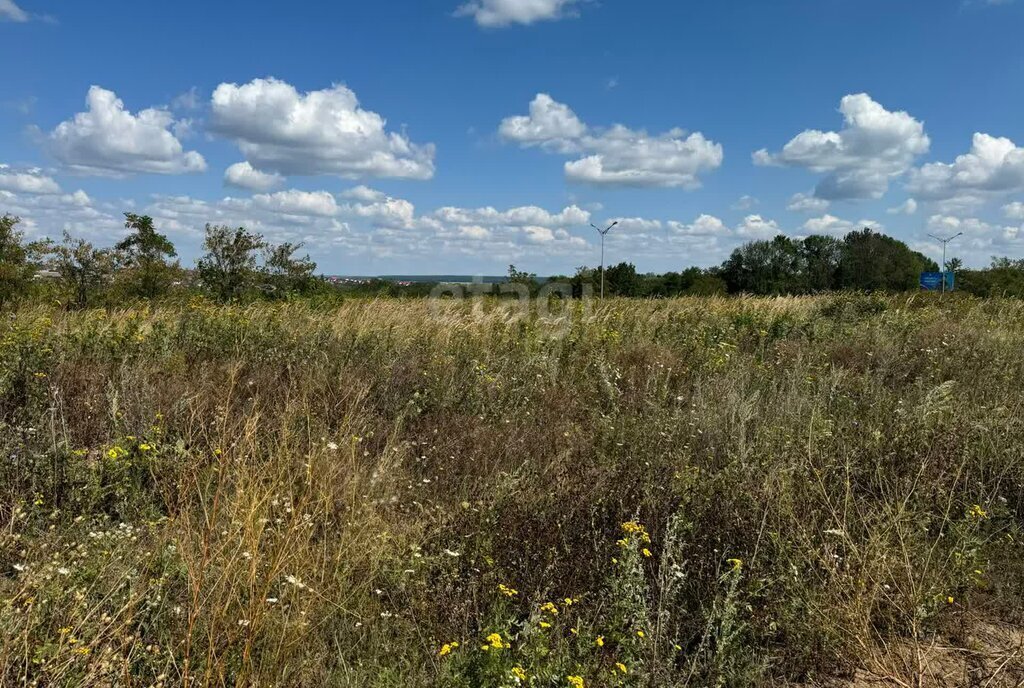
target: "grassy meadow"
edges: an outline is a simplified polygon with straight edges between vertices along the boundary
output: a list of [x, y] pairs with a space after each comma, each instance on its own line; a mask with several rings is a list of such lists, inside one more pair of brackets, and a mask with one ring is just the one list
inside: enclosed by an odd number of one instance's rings
[[834, 295], [798, 298], [694, 298], [573, 304], [547, 319], [502, 304], [353, 299], [330, 309], [307, 303], [221, 307], [206, 302], [74, 311], [24, 304], [0, 322], [0, 686], [716, 686], [1015, 686], [1024, 680], [1024, 354], [1024, 302], [964, 297]]

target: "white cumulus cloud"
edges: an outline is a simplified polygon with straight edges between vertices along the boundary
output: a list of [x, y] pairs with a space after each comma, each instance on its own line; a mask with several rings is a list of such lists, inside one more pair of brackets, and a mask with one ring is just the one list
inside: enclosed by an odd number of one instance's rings
[[290, 84], [273, 78], [254, 80], [246, 84], [222, 83], [213, 92], [211, 130], [236, 142], [248, 162], [257, 170], [288, 175], [335, 175], [347, 178], [370, 177], [386, 177], [428, 179], [433, 176], [435, 148], [432, 144], [420, 145], [412, 143], [404, 133], [388, 132], [384, 118], [377, 113], [361, 108], [354, 92], [342, 85], [302, 94]]
[[263, 172], [255, 169], [248, 161], [232, 164], [227, 168], [224, 175], [225, 183], [231, 186], [257, 191], [268, 191], [282, 185], [285, 179], [281, 174]]
[[528, 25], [538, 21], [555, 20], [574, 14], [574, 8], [580, 0], [472, 0], [459, 7], [456, 11], [456, 16], [471, 16], [478, 25], [485, 27], [502, 27], [514, 24]]
[[367, 203], [383, 200], [388, 197], [384, 193], [364, 185], [359, 185], [341, 192], [341, 197]]
[[8, 165], [0, 164], [0, 189], [13, 192], [37, 194], [56, 194], [61, 192], [59, 184], [52, 178], [43, 174], [41, 170], [31, 169], [20, 171], [13, 171]]
[[371, 221], [376, 227], [412, 227], [415, 221], [415, 208], [412, 203], [404, 199], [389, 197], [382, 195], [371, 200], [365, 200], [348, 203], [341, 206], [341, 214]]
[[797, 193], [792, 196], [787, 206], [787, 209], [794, 212], [817, 213], [822, 213], [830, 207], [830, 201], [815, 196], [802, 193]]
[[534, 226], [553, 228], [565, 228], [587, 224], [590, 220], [590, 213], [574, 205], [565, 208], [557, 213], [552, 213], [542, 208], [535, 206], [514, 207], [504, 211], [500, 211], [493, 207], [485, 207], [473, 209], [447, 206], [437, 210], [432, 214], [436, 219], [445, 223], [458, 225], [505, 226], [519, 227]]
[[201, 172], [206, 169], [206, 161], [197, 151], [185, 151], [180, 141], [170, 129], [177, 123], [172, 114], [165, 109], [151, 108], [132, 114], [114, 92], [92, 85], [86, 99], [87, 111], [76, 114], [73, 119], [60, 123], [48, 136], [48, 146], [52, 154], [71, 170], [81, 173], [120, 176], [132, 173], [172, 174]]
[[1011, 139], [975, 132], [970, 152], [959, 156], [951, 163], [936, 162], [923, 165], [912, 173], [907, 187], [910, 191], [923, 198], [935, 200], [959, 199], [969, 201], [1005, 193], [1024, 191], [1024, 148], [1018, 147]]
[[0, 189], [0, 200], [3, 210], [21, 218], [25, 230], [34, 237], [59, 238], [64, 230], [74, 235], [105, 243], [124, 234], [124, 219], [108, 205], [97, 205], [82, 189], [72, 193], [37, 193], [28, 190], [16, 192]]
[[529, 107], [529, 115], [522, 115], [505, 118], [499, 126], [499, 134], [506, 140], [518, 143], [524, 147], [539, 146], [549, 150], [570, 153], [579, 151], [579, 141], [587, 131], [587, 127], [567, 105], [555, 101], [550, 95], [542, 93], [535, 96]]
[[251, 203], [254, 207], [284, 215], [334, 217], [339, 214], [340, 209], [334, 197], [326, 191], [319, 191], [311, 192], [292, 189], [268, 194], [257, 194], [242, 204]]
[[852, 231], [868, 228], [878, 231], [884, 229], [883, 225], [873, 220], [862, 220], [858, 222], [853, 222], [828, 214], [819, 217], [810, 219], [804, 223], [803, 228], [808, 234], [826, 235], [841, 238]]
[[678, 127], [656, 136], [618, 124], [606, 129], [594, 129], [584, 124], [569, 107], [542, 93], [536, 96], [530, 106], [530, 114], [506, 118], [499, 126], [499, 134], [505, 139], [527, 147], [538, 146], [547, 151], [583, 157], [564, 163], [565, 175], [571, 181], [608, 186], [671, 187], [694, 189], [701, 186], [700, 174], [719, 168], [723, 159], [722, 145], [708, 139], [700, 132], [688, 133]]
[[757, 214], [753, 214], [745, 217], [741, 223], [736, 227], [736, 234], [747, 239], [758, 240], [764, 240], [773, 238], [778, 235], [784, 233], [776, 221], [767, 219]]
[[1002, 209], [1006, 218], [1013, 220], [1024, 220], [1024, 202], [1017, 201], [1004, 205]]
[[722, 220], [717, 217], [707, 214], [702, 214], [691, 223], [687, 224], [676, 221], [669, 221], [666, 226], [672, 231], [682, 235], [691, 236], [726, 237], [733, 233], [725, 224]]
[[866, 94], [845, 95], [840, 104], [840, 112], [844, 115], [845, 127], [839, 131], [806, 130], [789, 141], [780, 152], [774, 154], [762, 149], [753, 154], [754, 164], [802, 167], [818, 173], [827, 173], [815, 189], [815, 197], [831, 200], [846, 199], [879, 198], [887, 191], [890, 180], [908, 171], [916, 158], [930, 150], [930, 141], [922, 123], [904, 111], [890, 112]]

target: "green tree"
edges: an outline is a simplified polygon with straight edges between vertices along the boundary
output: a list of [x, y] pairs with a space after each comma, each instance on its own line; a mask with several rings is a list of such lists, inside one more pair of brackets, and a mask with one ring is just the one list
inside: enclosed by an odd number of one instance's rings
[[679, 293], [688, 295], [703, 296], [721, 295], [727, 293], [727, 283], [712, 271], [692, 267], [683, 271], [679, 276]]
[[264, 251], [264, 274], [275, 296], [283, 298], [290, 294], [304, 294], [309, 292], [315, 281], [314, 275], [317, 265], [308, 255], [297, 259], [294, 254], [303, 247], [303, 243], [295, 244], [286, 242], [276, 246], [265, 246]]
[[124, 255], [127, 280], [133, 293], [148, 298], [153, 298], [164, 292], [170, 285], [175, 267], [169, 263], [169, 259], [177, 255], [173, 245], [166, 236], [156, 231], [152, 218], [131, 213], [125, 213], [125, 227], [134, 232], [116, 245], [116, 249]]
[[838, 272], [838, 286], [845, 289], [902, 291], [917, 289], [921, 272], [938, 270], [937, 264], [923, 255], [910, 249], [903, 242], [876, 232], [869, 228], [851, 232], [843, 240], [843, 252]]
[[757, 294], [776, 294], [799, 293], [804, 292], [803, 275], [803, 259], [800, 242], [778, 234], [773, 240], [756, 241], [748, 243], [736, 249], [721, 267], [721, 276], [725, 281], [731, 293], [743, 292]]
[[116, 261], [114, 252], [109, 249], [99, 249], [83, 239], [75, 239], [65, 231], [63, 235], [63, 242], [50, 248], [52, 267], [60, 276], [61, 280], [72, 293], [73, 304], [80, 309], [88, 307], [93, 298], [110, 280], [115, 268]]
[[640, 283], [636, 269], [634, 264], [623, 262], [607, 268], [605, 278], [606, 292], [611, 295], [626, 296], [626, 297], [637, 296]]
[[24, 295], [28, 291], [33, 277], [38, 267], [38, 256], [43, 247], [40, 243], [26, 243], [24, 233], [17, 228], [21, 218], [10, 215], [5, 215], [0, 218], [0, 307], [5, 305]]
[[839, 268], [842, 257], [842, 242], [832, 237], [817, 235], [811, 235], [801, 241], [799, 248], [802, 259], [802, 291], [806, 293], [815, 293], [828, 291], [836, 288]]
[[593, 294], [597, 293], [600, 277], [598, 269], [590, 268], [586, 266], [581, 266], [576, 269], [576, 273], [570, 280], [573, 298], [578, 299], [583, 298], [585, 293]]
[[957, 289], [979, 296], [1014, 296], [1019, 297], [1024, 296], [1024, 260], [1001, 257], [994, 257], [989, 268], [982, 270], [964, 270], [957, 275]]
[[244, 227], [232, 228], [225, 226], [206, 224], [204, 246], [205, 254], [197, 263], [197, 272], [202, 283], [219, 302], [227, 302], [239, 298], [251, 284], [256, 273], [257, 251], [265, 247], [265, 243], [261, 235], [249, 232]]

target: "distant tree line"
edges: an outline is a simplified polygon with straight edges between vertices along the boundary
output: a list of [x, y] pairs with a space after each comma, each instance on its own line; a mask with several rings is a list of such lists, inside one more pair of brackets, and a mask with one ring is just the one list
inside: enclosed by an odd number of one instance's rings
[[[98, 248], [88, 241], [65, 234], [62, 241], [27, 241], [16, 216], [0, 216], [0, 306], [54, 283], [64, 304], [81, 308], [135, 298], [154, 299], [174, 293], [202, 292], [220, 303], [257, 299], [280, 300], [317, 295], [327, 297], [349, 294], [384, 296], [426, 296], [434, 285], [429, 283], [402, 286], [383, 280], [365, 280], [339, 286], [315, 275], [317, 266], [308, 255], [298, 256], [303, 244], [270, 244], [261, 235], [240, 227], [206, 225], [202, 255], [192, 270], [181, 267], [175, 247], [148, 216], [125, 212], [126, 237], [111, 248]], [[814, 235], [797, 240], [782, 235], [741, 245], [719, 266], [655, 274], [639, 274], [633, 264], [624, 262], [606, 268], [604, 278], [606, 295], [630, 297], [659, 297], [726, 294], [787, 295], [812, 294], [838, 290], [895, 291], [917, 290], [921, 272], [939, 270], [935, 262], [898, 240], [867, 228], [849, 233], [843, 239]], [[988, 269], [963, 271], [955, 257], [945, 267], [957, 271], [957, 289], [981, 296], [1024, 296], [1024, 261], [996, 257]], [[542, 281], [536, 275], [510, 266], [507, 281], [525, 286], [536, 294], [544, 281], [568, 282], [575, 297], [600, 291], [601, 270], [582, 266], [571, 276], [554, 276]], [[499, 295], [503, 290], [493, 285], [492, 292]]]
[[[750, 294], [759, 295], [802, 295], [844, 290], [897, 292], [919, 290], [921, 272], [939, 271], [937, 263], [898, 240], [866, 228], [851, 232], [841, 239], [818, 235], [795, 239], [780, 235], [772, 239], [749, 242], [737, 248], [721, 265], [708, 268], [691, 267], [683, 271], [660, 274], [639, 274], [632, 264], [624, 262], [606, 268], [605, 294], [639, 297], [664, 297], [682, 295]], [[995, 257], [989, 269], [961, 270], [961, 260], [954, 258], [947, 262], [946, 269], [956, 271], [956, 289], [981, 296], [1024, 296], [1024, 261]], [[596, 293], [600, 282], [600, 270], [581, 266], [574, 275], [551, 278], [572, 282], [575, 293], [581, 293], [585, 284]]]
[[103, 298], [112, 301], [125, 298], [158, 299], [176, 286], [198, 287], [220, 302], [237, 300], [249, 295], [272, 299], [283, 299], [311, 293], [320, 281], [315, 276], [316, 265], [308, 256], [297, 257], [301, 244], [270, 244], [260, 235], [241, 228], [207, 225], [203, 247], [205, 251], [194, 270], [184, 270], [176, 259], [177, 253], [171, 241], [157, 230], [151, 217], [125, 212], [125, 226], [130, 234], [111, 248], [99, 248], [84, 239], [71, 237], [66, 231], [61, 242], [48, 240], [28, 242], [18, 227], [19, 219], [10, 215], [0, 216], [0, 306], [26, 294], [50, 276], [59, 286], [69, 305], [85, 309]]

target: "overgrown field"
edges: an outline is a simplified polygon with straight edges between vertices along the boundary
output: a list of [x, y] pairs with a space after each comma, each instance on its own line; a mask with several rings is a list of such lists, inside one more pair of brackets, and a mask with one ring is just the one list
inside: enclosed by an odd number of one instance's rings
[[1024, 625], [1024, 304], [1016, 300], [838, 295], [818, 298], [609, 301], [592, 308], [577, 302], [558, 320], [537, 319], [499, 304], [351, 301], [329, 311], [304, 304], [216, 307], [204, 303], [133, 310], [67, 312], [25, 305], [0, 323], [0, 686], [665, 686], [826, 685], [874, 675], [881, 685], [1016, 685], [1024, 676], [1021, 649], [1010, 642]]

